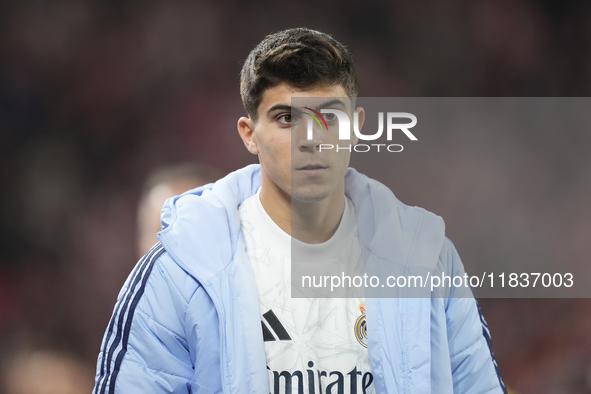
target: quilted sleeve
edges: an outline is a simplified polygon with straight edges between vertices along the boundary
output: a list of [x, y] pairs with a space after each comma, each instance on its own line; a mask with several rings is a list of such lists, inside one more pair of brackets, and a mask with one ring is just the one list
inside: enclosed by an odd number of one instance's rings
[[[454, 393], [469, 393], [478, 394], [491, 393], [507, 393], [504, 383], [499, 372], [498, 366], [492, 351], [490, 333], [488, 326], [482, 314], [478, 303], [471, 292], [460, 297], [452, 289], [446, 309], [446, 318], [450, 358], [451, 364]], [[454, 276], [464, 277], [465, 271], [457, 250], [450, 239], [446, 237], [445, 252], [448, 266]]]
[[138, 393], [188, 393], [194, 373], [193, 365], [183, 328], [183, 318], [187, 305], [187, 300], [184, 294], [190, 292], [184, 288], [182, 281], [174, 280], [162, 260], [170, 259], [161, 245], [157, 244], [139, 262], [128, 278], [120, 293], [101, 345], [93, 394]]

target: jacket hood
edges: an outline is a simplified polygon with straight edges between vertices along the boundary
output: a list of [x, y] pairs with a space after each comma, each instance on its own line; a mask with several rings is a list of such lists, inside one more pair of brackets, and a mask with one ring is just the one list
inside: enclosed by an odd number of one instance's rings
[[[236, 247], [240, 229], [240, 222], [238, 208], [241, 203], [256, 192], [260, 187], [260, 165], [251, 165], [229, 174], [215, 183], [202, 186], [188, 191], [179, 196], [172, 197], [166, 201], [161, 212], [161, 220], [162, 230], [158, 235], [166, 249], [181, 266], [201, 281], [219, 273], [232, 259]], [[207, 264], [203, 264], [203, 255], [207, 255]], [[198, 267], [194, 265], [197, 260], [201, 262]]]
[[[231, 173], [215, 183], [196, 188], [167, 200], [161, 212], [162, 231], [158, 235], [169, 254], [189, 272], [201, 281], [222, 271], [232, 259], [240, 232], [240, 222], [238, 208], [243, 201], [257, 192], [261, 185], [260, 166], [253, 164]], [[388, 272], [394, 274], [407, 274], [413, 271], [432, 271], [435, 267], [445, 238], [445, 226], [442, 218], [421, 208], [408, 206], [399, 201], [389, 188], [349, 167], [345, 177], [345, 189], [355, 208], [359, 237], [369, 259], [377, 266], [382, 262], [388, 262]], [[203, 264], [204, 251], [216, 251], [208, 255], [207, 263]], [[199, 267], [193, 266], [199, 260]]]

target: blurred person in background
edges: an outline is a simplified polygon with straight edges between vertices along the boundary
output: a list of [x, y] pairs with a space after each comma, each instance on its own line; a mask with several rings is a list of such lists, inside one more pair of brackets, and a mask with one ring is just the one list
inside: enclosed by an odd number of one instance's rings
[[159, 168], [152, 172], [147, 178], [138, 207], [137, 224], [138, 250], [138, 257], [141, 257], [149, 251], [151, 247], [158, 242], [156, 235], [161, 230], [160, 213], [165, 201], [169, 198], [183, 193], [191, 189], [213, 182], [219, 178], [219, 172], [213, 169], [198, 164], [190, 163], [174, 165]]

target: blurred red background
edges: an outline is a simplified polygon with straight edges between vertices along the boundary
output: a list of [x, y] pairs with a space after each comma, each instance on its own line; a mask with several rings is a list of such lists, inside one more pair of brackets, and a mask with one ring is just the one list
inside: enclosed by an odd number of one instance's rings
[[[49, 349], [68, 356], [87, 369], [93, 370], [102, 337], [121, 285], [136, 262], [136, 212], [144, 179], [154, 169], [171, 163], [198, 162], [228, 172], [257, 160], [245, 150], [236, 132], [236, 120], [244, 114], [238, 90], [240, 66], [250, 51], [267, 33], [302, 25], [329, 33], [349, 47], [359, 71], [360, 96], [588, 96], [591, 91], [591, 5], [588, 1], [528, 0], [424, 1], [321, 1], [317, 2], [221, 1], [214, 3], [195, 1], [4, 1], [0, 5], [0, 350], [5, 382], [22, 350]], [[441, 215], [468, 268], [471, 260], [525, 258], [543, 239], [558, 258], [590, 263], [591, 217], [583, 208], [591, 195], [591, 162], [588, 155], [589, 137], [561, 130], [563, 141], [543, 135], [520, 147], [527, 162], [527, 172], [500, 171], [498, 181], [508, 185], [523, 207], [520, 227], [511, 227], [523, 240], [521, 250], [503, 250], [502, 227], [475, 236], [467, 230], [495, 220], [495, 211], [478, 209], [479, 202], [470, 198], [471, 185], [446, 189], [444, 197], [425, 186], [414, 188], [410, 177], [393, 191], [408, 205], [423, 205]], [[542, 299], [492, 300], [480, 301], [492, 332], [493, 348], [506, 383], [518, 393], [591, 393], [591, 301]], [[410, 171], [418, 178], [433, 165], [455, 173], [471, 164], [443, 160]], [[471, 158], [492, 155], [484, 144], [471, 146]], [[448, 157], [463, 157], [461, 143]], [[496, 256], [487, 255], [491, 244], [500, 250]]]

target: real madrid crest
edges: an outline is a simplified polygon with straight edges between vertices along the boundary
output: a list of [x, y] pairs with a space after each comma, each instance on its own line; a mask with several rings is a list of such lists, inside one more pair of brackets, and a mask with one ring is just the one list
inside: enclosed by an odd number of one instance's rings
[[367, 348], [368, 347], [367, 342], [367, 328], [366, 321], [365, 306], [365, 302], [359, 303], [359, 309], [361, 313], [360, 317], [356, 321], [354, 326], [355, 334], [357, 341], [363, 346]]

